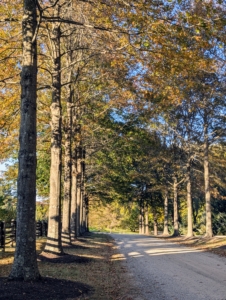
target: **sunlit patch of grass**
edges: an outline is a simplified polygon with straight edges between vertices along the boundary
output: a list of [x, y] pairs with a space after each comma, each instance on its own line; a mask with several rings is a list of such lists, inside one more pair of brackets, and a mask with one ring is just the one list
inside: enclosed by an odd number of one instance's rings
[[5, 251], [2, 249], [1, 248], [0, 255], [0, 264], [1, 266], [6, 265], [12, 264], [13, 260], [13, 259], [15, 248], [11, 247], [7, 247], [6, 246]]
[[1, 250], [0, 257], [0, 277], [4, 277], [8, 276], [11, 268], [11, 266], [13, 262], [14, 253], [14, 249], [10, 247], [11, 248], [6, 248], [6, 250], [5, 251]]
[[[186, 246], [193, 247], [200, 250], [209, 251], [218, 254], [222, 256], [226, 256], [226, 237], [222, 236], [223, 237], [216, 236], [212, 238], [208, 238], [203, 236], [196, 236], [188, 238], [185, 236], [180, 236], [178, 237], [169, 237], [165, 238], [165, 239], [171, 242], [175, 242]], [[159, 236], [160, 238], [164, 238], [164, 237]]]
[[0, 259], [0, 265], [5, 265], [12, 264], [13, 260], [13, 256], [11, 253], [11, 256], [5, 257]]
[[112, 261], [119, 260], [125, 260], [126, 259], [124, 254], [117, 253], [117, 254], [112, 255], [111, 259]]
[[78, 256], [86, 258], [89, 258], [92, 259], [90, 258], [95, 259], [104, 259], [104, 257], [102, 256], [88, 254], [86, 255], [81, 254]]
[[36, 240], [36, 248], [37, 254], [41, 253], [43, 250], [45, 246], [46, 240], [46, 238], [40, 238]]

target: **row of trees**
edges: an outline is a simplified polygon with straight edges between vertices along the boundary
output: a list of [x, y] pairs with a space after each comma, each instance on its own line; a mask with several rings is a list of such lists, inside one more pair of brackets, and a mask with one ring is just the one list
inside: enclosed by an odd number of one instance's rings
[[[140, 123], [134, 125], [139, 132], [139, 139], [142, 135], [141, 131], [145, 131], [145, 142], [136, 139], [133, 131], [133, 139], [138, 145], [136, 152], [142, 144], [142, 151], [139, 158], [132, 151], [129, 155], [131, 162], [130, 166], [133, 171], [139, 171], [137, 177], [133, 181], [128, 183], [128, 190], [134, 187], [133, 197], [140, 200], [141, 212], [140, 223], [144, 225], [144, 213], [146, 205], [155, 206], [159, 199], [165, 199], [165, 222], [164, 233], [168, 234], [167, 223], [167, 207], [169, 190], [171, 185], [173, 190], [174, 226], [174, 236], [179, 234], [178, 217], [178, 189], [181, 185], [186, 183], [187, 210], [187, 235], [192, 237], [194, 214], [193, 210], [192, 199], [205, 199], [206, 214], [206, 236], [213, 236], [212, 225], [211, 198], [224, 199], [224, 149], [225, 127], [225, 91], [224, 68], [225, 56], [223, 31], [226, 27], [220, 25], [221, 19], [218, 9], [222, 5], [212, 2], [206, 6], [199, 2], [190, 6], [185, 3], [181, 6], [180, 17], [175, 27], [171, 26], [171, 37], [167, 36], [168, 40], [164, 40], [164, 48], [161, 39], [158, 40], [158, 47], [162, 46], [160, 51], [153, 61], [145, 51], [143, 61], [146, 65], [139, 65], [141, 72], [132, 76], [137, 88], [134, 101], [131, 106], [132, 113]], [[154, 137], [155, 150], [158, 154], [156, 160], [156, 154], [149, 149], [145, 153], [147, 140], [152, 141]], [[111, 161], [107, 168], [114, 166], [117, 162], [111, 160], [113, 154], [108, 153], [104, 158]], [[119, 182], [124, 179], [124, 170], [117, 174]], [[121, 127], [125, 128], [130, 121], [122, 120]], [[153, 45], [147, 41], [146, 47], [153, 51]], [[215, 16], [216, 24], [213, 19], [207, 21], [212, 12]], [[126, 132], [119, 132], [119, 138], [125, 138]], [[111, 147], [110, 151], [116, 151], [116, 158], [119, 150]], [[145, 159], [145, 166], [140, 162], [140, 157]], [[125, 145], [128, 149], [128, 139]], [[178, 25], [184, 24], [183, 29]], [[164, 35], [168, 30], [164, 28]], [[124, 198], [130, 199], [126, 194]], [[164, 51], [167, 47], [167, 55]], [[128, 118], [128, 110], [125, 117]], [[185, 14], [182, 13], [188, 9]], [[199, 176], [203, 173], [203, 177]]]
[[[148, 233], [148, 228], [154, 226], [156, 234], [158, 222], [161, 226], [161, 230], [167, 235], [170, 233], [176, 235], [182, 233], [188, 236], [193, 236], [194, 232], [208, 236], [225, 233], [225, 228], [224, 224], [225, 216], [225, 179], [224, 175], [225, 167], [224, 146], [215, 145], [211, 147], [209, 152], [210, 174], [211, 208], [211, 232], [207, 232], [205, 205], [205, 197], [203, 165], [203, 155], [202, 150], [197, 149], [196, 157], [191, 161], [190, 170], [190, 177], [188, 180], [187, 159], [186, 152], [180, 147], [173, 144], [168, 147], [162, 143], [159, 135], [145, 134], [145, 129], [139, 130], [139, 134], [135, 134], [138, 128], [130, 128], [128, 133], [120, 134], [121, 141], [109, 149], [98, 154], [98, 161], [102, 161], [99, 169], [95, 168], [94, 180], [87, 185], [87, 190], [91, 189], [91, 196], [92, 203], [97, 211], [99, 204], [98, 199], [100, 199], [108, 206], [112, 199], [117, 199], [120, 207], [124, 207], [128, 210], [135, 206], [140, 212], [140, 233]], [[113, 214], [118, 212], [114, 202], [111, 207]], [[118, 221], [124, 219], [119, 212]], [[116, 225], [124, 228], [119, 221]], [[94, 226], [93, 219], [91, 216], [91, 225]], [[125, 145], [123, 139], [127, 139]], [[148, 218], [151, 223], [153, 224], [148, 224]], [[137, 218], [137, 228], [138, 226], [138, 216]]]
[[[2, 159], [14, 158], [17, 152], [16, 138], [20, 126], [19, 141], [19, 158], [17, 192], [17, 238], [15, 258], [10, 278], [15, 279], [34, 280], [40, 277], [36, 262], [35, 239], [35, 213], [36, 191], [41, 198], [49, 195], [48, 239], [44, 250], [63, 255], [62, 243], [69, 243], [88, 228], [88, 202], [104, 201], [109, 203], [113, 200], [121, 203], [138, 201], [140, 206], [140, 225], [148, 223], [143, 219], [150, 206], [156, 216], [164, 198], [164, 233], [168, 235], [168, 197], [174, 197], [174, 235], [179, 234], [178, 219], [178, 188], [186, 184], [188, 214], [188, 235], [193, 235], [192, 212], [192, 200], [205, 194], [206, 210], [206, 234], [212, 237], [211, 208], [211, 195], [224, 198], [224, 181], [222, 167], [224, 148], [225, 85], [224, 81], [225, 19], [224, 2], [180, 1], [171, 2], [151, 1], [114, 1], [114, 5], [107, 1], [80, 1], [58, 0], [40, 1], [24, 0], [22, 8], [20, 1], [1, 5], [0, 9], [2, 26], [1, 31], [1, 72], [0, 76], [2, 100], [1, 137], [1, 151]], [[19, 111], [18, 90], [19, 74], [21, 74], [21, 102]], [[209, 162], [214, 163], [214, 169], [210, 171]], [[21, 21], [23, 25], [21, 32], [18, 26]], [[22, 35], [23, 53], [20, 46]], [[210, 174], [215, 178], [210, 182]], [[173, 189], [170, 195], [170, 185]]]

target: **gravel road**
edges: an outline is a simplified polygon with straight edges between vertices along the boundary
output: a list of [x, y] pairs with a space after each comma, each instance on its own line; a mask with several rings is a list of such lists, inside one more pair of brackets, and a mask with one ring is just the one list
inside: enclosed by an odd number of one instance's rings
[[138, 235], [111, 234], [115, 241], [121, 254], [121, 258], [127, 266], [128, 272], [137, 291], [137, 297], [128, 299], [139, 300], [205, 300], [226, 300], [226, 258], [220, 257], [214, 254], [197, 250], [166, 241], [151, 237]]

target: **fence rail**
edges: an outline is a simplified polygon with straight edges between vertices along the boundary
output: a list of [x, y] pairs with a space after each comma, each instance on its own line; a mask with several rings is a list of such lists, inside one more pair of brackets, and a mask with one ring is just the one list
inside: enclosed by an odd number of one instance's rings
[[[8, 246], [12, 247], [15, 245], [16, 237], [16, 222], [15, 220], [11, 220], [11, 222], [8, 222], [0, 221], [0, 249], [3, 249], [4, 252], [6, 246]], [[36, 237], [45, 237], [47, 236], [47, 232], [48, 226], [47, 222], [43, 221], [37, 221], [36, 224]]]

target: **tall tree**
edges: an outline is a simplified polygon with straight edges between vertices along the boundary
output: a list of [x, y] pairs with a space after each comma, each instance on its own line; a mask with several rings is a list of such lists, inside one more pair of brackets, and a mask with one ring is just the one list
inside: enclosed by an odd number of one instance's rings
[[17, 222], [17, 227], [16, 248], [14, 261], [11, 272], [9, 276], [10, 279], [35, 280], [39, 279], [40, 275], [38, 269], [36, 257], [36, 226], [35, 222], [36, 198], [36, 99], [37, 77], [37, 51], [36, 40], [38, 27], [37, 22], [37, 12], [36, 1], [30, 0], [24, 0], [23, 21], [22, 25], [23, 35], [23, 62], [21, 76], [21, 112], [20, 133], [19, 142], [20, 140], [19, 161], [18, 183]]
[[164, 202], [164, 224], [163, 235], [167, 235], [165, 236], [169, 235], [168, 224], [168, 188], [166, 185], [165, 189]]
[[[62, 243], [71, 243], [70, 225], [71, 213], [72, 179], [72, 114], [73, 88], [71, 83], [72, 79], [72, 70], [69, 70], [67, 92], [66, 96], [67, 100], [66, 118], [64, 128], [65, 136], [65, 140], [64, 147], [65, 145], [64, 162], [65, 162], [64, 167], [64, 198], [63, 203], [62, 236]], [[70, 64], [72, 60], [72, 53], [69, 48], [68, 64]]]
[[[61, 240], [61, 186], [62, 164], [62, 118], [61, 95], [61, 50], [60, 46], [61, 40], [61, 26], [60, 22], [54, 22], [50, 31], [49, 32], [49, 36], [52, 49], [53, 68], [52, 71], [52, 93], [51, 116], [51, 155], [50, 178], [50, 191], [49, 210], [48, 229], [47, 242], [44, 251], [58, 254], [62, 254], [63, 252]], [[53, 15], [55, 18], [59, 18], [61, 7], [60, 3], [55, 4], [55, 1], [49, 1], [55, 6], [53, 10]]]

